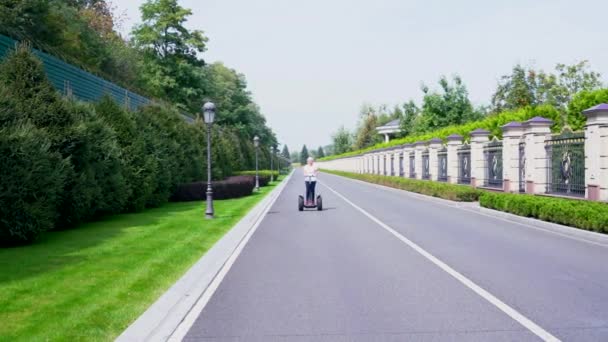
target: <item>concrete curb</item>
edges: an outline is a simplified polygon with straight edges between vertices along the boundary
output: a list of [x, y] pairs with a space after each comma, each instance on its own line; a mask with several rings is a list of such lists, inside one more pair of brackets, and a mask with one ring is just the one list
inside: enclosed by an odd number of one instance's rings
[[419, 199], [468, 211], [477, 214], [508, 221], [534, 229], [542, 230], [560, 235], [577, 240], [586, 242], [605, 247], [608, 247], [608, 235], [603, 234], [540, 220], [491, 209], [480, 206], [478, 202], [457, 202], [434, 197], [411, 192], [386, 186], [332, 174], [327, 174], [343, 178], [378, 188], [395, 192]]
[[115, 340], [119, 342], [152, 341], [167, 341], [206, 290], [238, 246], [256, 223], [263, 218], [269, 207], [280, 194], [293, 174], [293, 170], [278, 186], [253, 208], [230, 230], [170, 288]]

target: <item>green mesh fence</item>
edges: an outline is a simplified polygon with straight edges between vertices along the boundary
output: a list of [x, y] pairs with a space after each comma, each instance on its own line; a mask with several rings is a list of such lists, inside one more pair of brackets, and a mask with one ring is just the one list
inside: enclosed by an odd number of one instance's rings
[[[128, 106], [132, 111], [151, 102], [150, 100], [106, 80], [63, 61], [46, 53], [33, 49], [33, 51], [43, 63], [44, 67], [49, 79], [58, 91], [65, 95], [70, 95], [82, 101], [89, 102], [94, 102], [98, 101], [106, 94], [114, 98], [116, 102]], [[15, 49], [17, 41], [0, 34], [0, 59], [3, 59], [10, 51]]]

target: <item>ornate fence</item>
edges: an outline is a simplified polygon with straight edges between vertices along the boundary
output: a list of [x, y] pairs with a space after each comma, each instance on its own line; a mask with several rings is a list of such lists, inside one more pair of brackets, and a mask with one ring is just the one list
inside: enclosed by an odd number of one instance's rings
[[442, 148], [438, 150], [438, 155], [437, 153], [438, 159], [437, 172], [438, 178], [437, 176], [438, 181], [445, 182], [447, 182], [448, 178], [447, 169], [448, 162], [447, 157], [448, 156], [447, 149], [444, 145]]
[[503, 143], [495, 138], [490, 142], [486, 144], [484, 151], [485, 159], [485, 175], [484, 186], [494, 188], [503, 188], [503, 158], [502, 154], [503, 148]]
[[584, 145], [585, 137], [583, 132], [573, 132], [567, 128], [558, 135], [552, 137], [548, 140], [546, 145], [547, 155], [547, 193], [570, 196], [583, 197], [585, 194], [585, 156]]
[[471, 149], [469, 144], [466, 143], [459, 147], [457, 152], [458, 158], [458, 177], [457, 182], [460, 184], [471, 184]]
[[525, 169], [526, 165], [525, 146], [525, 142], [520, 142], [518, 148], [519, 149], [518, 153], [519, 157], [518, 159], [519, 187], [519, 191], [520, 193], [524, 193], [526, 191], [525, 187], [526, 175]]
[[402, 177], [403, 177], [405, 172], [404, 167], [404, 154], [405, 153], [401, 152], [399, 154], [399, 176]]
[[422, 152], [422, 179], [426, 179], [427, 180], [431, 178], [430, 172], [429, 157], [429, 150], [427, 149]]
[[390, 156], [390, 174], [391, 176], [395, 176], [394, 159], [394, 153], [391, 153]]
[[411, 151], [409, 155], [409, 177], [412, 178], [416, 178], [415, 167], [415, 152]]

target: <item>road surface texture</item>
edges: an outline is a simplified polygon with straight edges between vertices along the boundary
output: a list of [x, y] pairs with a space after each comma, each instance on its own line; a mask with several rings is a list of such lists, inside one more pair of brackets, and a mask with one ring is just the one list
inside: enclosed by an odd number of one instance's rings
[[419, 198], [400, 192], [323, 173], [318, 188], [324, 199], [325, 211], [297, 212], [297, 196], [305, 191], [302, 178], [298, 169], [186, 335], [184, 341], [529, 341], [550, 340], [577, 341], [608, 341], [608, 247], [581, 241]]

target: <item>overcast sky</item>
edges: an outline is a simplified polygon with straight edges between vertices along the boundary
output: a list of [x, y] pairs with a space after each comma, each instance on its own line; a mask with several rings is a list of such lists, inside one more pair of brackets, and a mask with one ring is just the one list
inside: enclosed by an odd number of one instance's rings
[[[487, 104], [500, 76], [509, 73], [514, 64], [520, 63], [550, 72], [558, 62], [569, 64], [585, 59], [589, 60], [593, 69], [602, 73], [604, 83], [608, 74], [608, 1], [518, 0], [504, 1], [470, 0], [450, 1], [440, 0], [310, 0], [304, 1], [258, 0], [182, 0], [179, 4], [194, 11], [187, 27], [203, 30], [210, 39], [204, 57], [207, 62], [220, 61], [246, 75], [249, 87], [280, 142], [298, 151], [304, 143], [313, 148], [330, 143], [332, 133], [343, 124], [348, 130], [355, 127], [362, 103], [395, 105], [413, 98], [419, 104], [421, 97], [420, 85], [423, 81], [434, 89], [440, 76], [457, 74], [462, 77], [475, 104]], [[128, 17], [121, 30], [128, 33], [132, 25], [140, 21], [139, 8], [144, 0], [113, 0], [119, 11]]]

